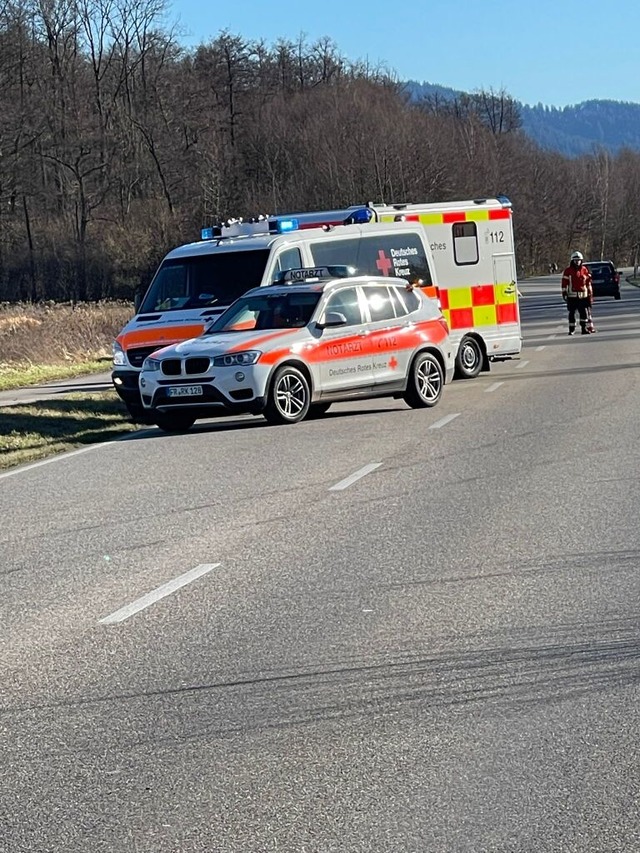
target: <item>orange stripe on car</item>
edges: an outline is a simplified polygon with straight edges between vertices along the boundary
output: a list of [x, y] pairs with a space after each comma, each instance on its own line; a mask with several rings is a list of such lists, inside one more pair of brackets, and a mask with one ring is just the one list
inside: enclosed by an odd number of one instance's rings
[[[291, 347], [281, 348], [264, 353], [258, 361], [263, 364], [272, 365], [288, 355], [299, 355], [302, 360], [311, 363], [320, 363], [380, 354], [384, 352], [398, 352], [415, 349], [418, 345], [432, 343], [440, 345], [448, 335], [446, 324], [440, 320], [432, 320], [412, 327], [372, 330], [366, 335], [351, 335], [343, 337], [304, 343], [298, 349], [295, 345]], [[385, 336], [391, 339], [388, 344], [384, 343]]]

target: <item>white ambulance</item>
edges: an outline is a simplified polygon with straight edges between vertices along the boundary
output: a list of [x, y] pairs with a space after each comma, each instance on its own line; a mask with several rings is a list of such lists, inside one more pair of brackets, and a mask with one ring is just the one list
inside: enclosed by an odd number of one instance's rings
[[419, 204], [369, 205], [375, 221], [418, 224], [424, 229], [434, 260], [433, 276], [442, 311], [449, 325], [453, 344], [457, 346], [456, 375], [470, 379], [488, 367], [490, 361], [513, 357], [520, 353], [522, 345], [511, 203], [506, 197], [500, 197], [434, 204]]

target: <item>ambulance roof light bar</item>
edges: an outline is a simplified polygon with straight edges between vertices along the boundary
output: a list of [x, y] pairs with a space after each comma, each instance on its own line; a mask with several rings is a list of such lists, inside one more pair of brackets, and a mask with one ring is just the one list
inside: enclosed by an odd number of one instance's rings
[[201, 240], [207, 240], [263, 234], [284, 234], [311, 228], [323, 228], [328, 231], [335, 226], [353, 224], [365, 224], [377, 218], [375, 211], [366, 204], [337, 210], [274, 216], [260, 215], [246, 221], [241, 218], [232, 218], [215, 226], [201, 228]]

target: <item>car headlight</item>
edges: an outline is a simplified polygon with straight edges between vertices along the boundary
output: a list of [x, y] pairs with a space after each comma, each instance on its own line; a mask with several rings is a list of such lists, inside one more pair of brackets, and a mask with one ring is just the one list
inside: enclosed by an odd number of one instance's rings
[[243, 352], [232, 353], [225, 355], [216, 357], [212, 360], [214, 365], [219, 367], [223, 366], [227, 367], [249, 365], [255, 364], [261, 355], [261, 351], [245, 351]]
[[160, 371], [161, 367], [161, 361], [157, 359], [151, 357], [147, 357], [144, 361], [142, 367], [143, 371], [151, 372], [155, 372]]
[[126, 359], [124, 350], [120, 344], [116, 341], [114, 341], [112, 347], [113, 358], [113, 362], [114, 366], [121, 366], [126, 365]]

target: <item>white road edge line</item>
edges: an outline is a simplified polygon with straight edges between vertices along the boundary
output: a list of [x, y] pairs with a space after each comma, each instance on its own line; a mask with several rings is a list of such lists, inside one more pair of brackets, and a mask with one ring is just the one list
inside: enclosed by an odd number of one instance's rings
[[55, 462], [61, 461], [81, 454], [108, 446], [113, 445], [113, 441], [94, 444], [89, 446], [53, 456], [44, 460], [21, 466], [17, 468], [0, 474], [0, 479], [2, 479], [19, 474]]
[[449, 423], [456, 418], [459, 417], [460, 413], [455, 413], [446, 416], [441, 419], [430, 426], [429, 429], [439, 429]]
[[146, 595], [123, 607], [98, 621], [102, 624], [116, 624], [125, 620], [209, 572], [221, 565], [219, 562], [215, 564], [200, 564], [193, 569], [162, 585]]
[[340, 481], [329, 488], [329, 491], [345, 490], [345, 489], [363, 477], [375, 470], [383, 464], [381, 463], [370, 463], [352, 474], [348, 477]]
[[489, 393], [493, 392], [499, 388], [500, 386], [504, 384], [504, 382], [503, 381], [499, 381], [492, 384], [492, 385], [485, 389], [485, 393]]
[[529, 361], [527, 360], [523, 360], [525, 361], [520, 361], [516, 366], [515, 364], [515, 369], [518, 369], [523, 368], [529, 364]]
[[545, 349], [545, 346], [543, 345], [536, 347], [535, 350], [537, 352], [539, 352]]

